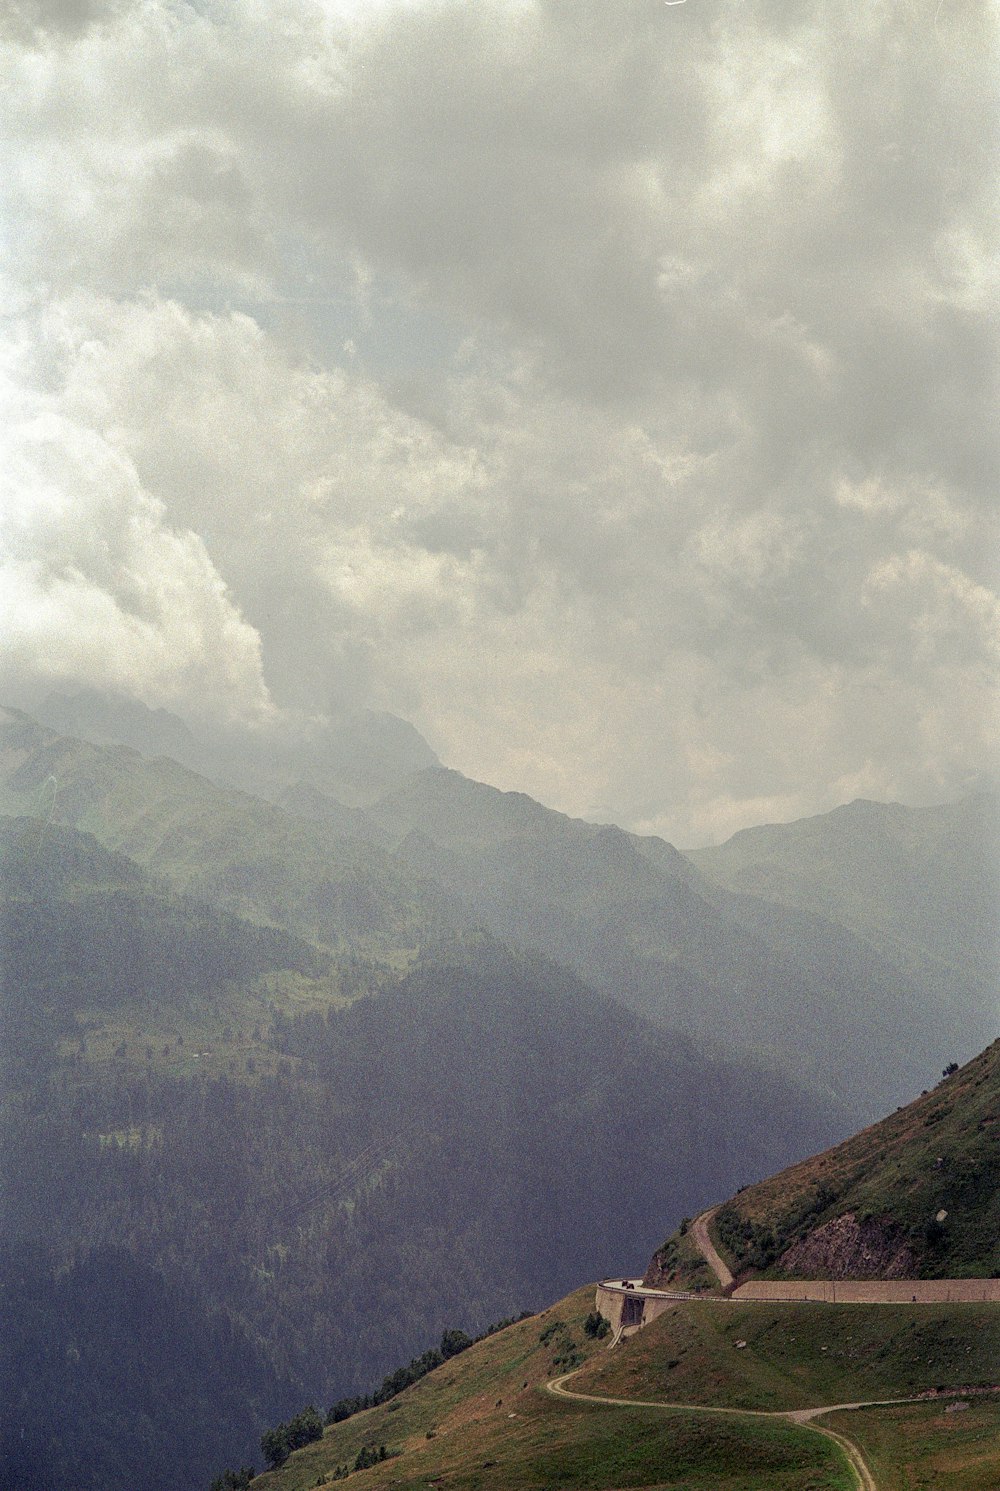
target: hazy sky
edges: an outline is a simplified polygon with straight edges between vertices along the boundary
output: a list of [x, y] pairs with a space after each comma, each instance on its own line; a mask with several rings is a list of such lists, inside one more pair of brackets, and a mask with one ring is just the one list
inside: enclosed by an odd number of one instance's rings
[[563, 808], [696, 843], [758, 821], [820, 811], [857, 795], [929, 802], [959, 795], [995, 770], [998, 615], [996, 511], [996, 13], [975, 0], [551, 0], [367, 3], [362, 0], [9, 0], [2, 10], [2, 619], [7, 693], [44, 678], [109, 685], [198, 721], [289, 721], [369, 705], [412, 718], [448, 765]]

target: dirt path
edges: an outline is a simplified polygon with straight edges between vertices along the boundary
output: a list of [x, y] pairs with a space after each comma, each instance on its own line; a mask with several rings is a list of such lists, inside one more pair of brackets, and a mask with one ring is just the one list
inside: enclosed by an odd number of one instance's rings
[[826, 1405], [803, 1409], [770, 1411], [729, 1408], [710, 1405], [619, 1398], [571, 1391], [565, 1384], [582, 1369], [578, 1368], [546, 1383], [546, 1390], [555, 1396], [606, 1407], [642, 1408], [749, 1419], [782, 1420], [821, 1434], [838, 1445], [845, 1457], [856, 1479], [858, 1491], [879, 1491], [874, 1477], [858, 1446], [845, 1435], [815, 1422], [819, 1417], [832, 1413], [870, 1407], [890, 1406], [921, 1401], [916, 1398], [907, 1398]]
[[[565, 1384], [578, 1373], [579, 1368], [545, 1384], [548, 1391], [558, 1397], [605, 1406], [659, 1409], [709, 1415], [782, 1420], [823, 1435], [839, 1447], [854, 1474], [858, 1491], [878, 1491], [876, 1481], [858, 1446], [843, 1434], [815, 1421], [831, 1413], [870, 1407], [892, 1406], [921, 1401], [918, 1397], [827, 1405], [810, 1408], [778, 1411], [736, 1409], [697, 1404], [615, 1398], [570, 1391]], [[744, 1289], [748, 1299], [793, 1303], [797, 1283], [754, 1281], [732, 1294], [735, 1279], [711, 1240], [708, 1228], [719, 1207], [713, 1207], [700, 1214], [690, 1225], [694, 1241], [722, 1287], [738, 1303]], [[915, 1301], [924, 1281], [867, 1281], [856, 1287], [864, 1292], [857, 1302], [900, 1302], [900, 1291]], [[976, 1299], [1000, 1298], [1000, 1280], [973, 1281]], [[943, 1298], [960, 1297], [967, 1281], [935, 1281], [934, 1300], [944, 1290]], [[843, 1281], [833, 1286], [832, 1302], [836, 1302], [836, 1289], [840, 1290], [841, 1302], [848, 1303], [853, 1290]], [[646, 1290], [639, 1285], [628, 1285], [638, 1295], [664, 1297], [665, 1291]], [[818, 1288], [814, 1283], [799, 1281], [802, 1299], [817, 1297], [806, 1292]], [[715, 1296], [714, 1301], [705, 1296], [705, 1302], [728, 1303]], [[613, 1345], [617, 1343], [622, 1331], [620, 1326]], [[676, 1294], [673, 1298], [695, 1297]], [[610, 1280], [605, 1287], [612, 1289]]]
[[705, 1211], [692, 1222], [690, 1231], [695, 1243], [722, 1287], [735, 1302], [751, 1301], [785, 1303], [800, 1301], [852, 1304], [902, 1304], [1000, 1302], [1000, 1278], [957, 1279], [783, 1280], [750, 1279], [734, 1289], [734, 1277], [711, 1240], [708, 1226], [721, 1207], [715, 1206]]
[[723, 1289], [731, 1288], [735, 1281], [731, 1272], [717, 1251], [709, 1236], [708, 1225], [720, 1207], [716, 1206], [699, 1215], [692, 1224], [692, 1231], [695, 1242], [712, 1269]]

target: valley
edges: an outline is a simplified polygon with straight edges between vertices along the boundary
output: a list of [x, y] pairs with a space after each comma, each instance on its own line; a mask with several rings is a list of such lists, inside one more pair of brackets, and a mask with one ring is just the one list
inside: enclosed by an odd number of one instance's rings
[[[722, 888], [667, 843], [572, 819], [410, 756], [387, 788], [371, 774], [346, 805], [317, 785], [271, 776], [272, 801], [119, 743], [62, 736], [13, 710], [0, 719], [0, 862], [3, 921], [0, 1292], [15, 1329], [3, 1372], [0, 1431], [17, 1491], [92, 1475], [104, 1491], [201, 1491], [221, 1465], [253, 1463], [262, 1430], [314, 1402], [357, 1396], [450, 1328], [478, 1334], [494, 1321], [541, 1309], [614, 1261], [672, 1289], [711, 1291], [714, 1276], [687, 1232], [657, 1247], [664, 1228], [737, 1192], [712, 1218], [711, 1241], [745, 1290], [748, 1260], [770, 1279], [781, 1250], [827, 1224], [842, 1201], [859, 1215], [877, 1201], [862, 1156], [827, 1171], [825, 1191], [799, 1187], [780, 1215], [755, 1182], [841, 1139], [968, 1049], [991, 1015], [956, 1018], [956, 1002], [857, 923]], [[968, 1068], [929, 1095], [931, 1121], [907, 1119], [895, 1149], [920, 1133], [935, 1155], [906, 1161], [900, 1179], [932, 1166], [927, 1201], [951, 1217], [925, 1260], [928, 1280], [953, 1258], [975, 1273], [992, 1217], [988, 1125], [959, 1157]], [[731, 1429], [759, 1436], [762, 1464], [791, 1466], [795, 1425]], [[118, 1356], [128, 1358], [136, 1414], [121, 1415]], [[692, 1429], [691, 1454], [722, 1470], [704, 1426]], [[126, 1350], [116, 1301], [122, 1291], [136, 1304]], [[621, 1436], [632, 1429], [610, 1426], [603, 1454], [628, 1460]], [[57, 1404], [78, 1403], [72, 1436]], [[378, 1412], [395, 1425], [406, 1395]], [[558, 1374], [539, 1354], [537, 1385]]]

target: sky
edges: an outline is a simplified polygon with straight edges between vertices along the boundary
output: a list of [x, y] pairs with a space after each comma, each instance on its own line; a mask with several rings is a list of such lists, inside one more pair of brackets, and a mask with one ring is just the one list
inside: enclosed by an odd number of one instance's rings
[[0, 126], [0, 690], [8, 698], [84, 682], [171, 709], [201, 729], [264, 735], [370, 708], [411, 719], [448, 766], [570, 812], [695, 845], [753, 824], [821, 812], [858, 796], [918, 803], [948, 800], [995, 780], [997, 765], [996, 250], [997, 10], [975, 0], [461, 0], [7, 0], [0, 22], [4, 101]]

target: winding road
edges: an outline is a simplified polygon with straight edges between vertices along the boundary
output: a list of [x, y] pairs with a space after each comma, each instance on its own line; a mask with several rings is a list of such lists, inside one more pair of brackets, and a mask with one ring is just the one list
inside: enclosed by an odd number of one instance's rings
[[[826, 1405], [811, 1408], [780, 1411], [748, 1410], [684, 1403], [625, 1399], [575, 1392], [565, 1385], [583, 1369], [579, 1368], [548, 1382], [545, 1389], [555, 1396], [607, 1407], [646, 1408], [688, 1412], [696, 1414], [787, 1421], [820, 1434], [837, 1445], [845, 1457], [855, 1477], [858, 1491], [878, 1491], [877, 1482], [859, 1447], [845, 1435], [815, 1421], [830, 1413], [867, 1407], [890, 1406], [919, 1400], [910, 1398]], [[736, 1281], [715, 1247], [708, 1232], [709, 1224], [719, 1208], [714, 1206], [701, 1214], [691, 1223], [691, 1235], [724, 1290], [730, 1291]], [[621, 1337], [618, 1331], [612, 1345]], [[715, 1303], [725, 1304], [716, 1297]]]

